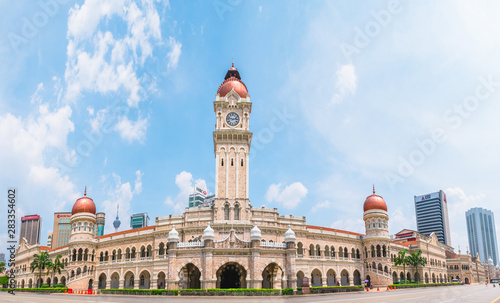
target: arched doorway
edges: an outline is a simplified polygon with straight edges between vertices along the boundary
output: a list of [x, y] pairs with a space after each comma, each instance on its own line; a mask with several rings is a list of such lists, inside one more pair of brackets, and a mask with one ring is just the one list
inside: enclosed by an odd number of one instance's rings
[[400, 283], [404, 283], [405, 279], [404, 274], [403, 272], [400, 272]]
[[54, 277], [54, 282], [53, 280], [54, 287], [57, 283], [58, 285], [58, 278], [56, 277]]
[[262, 284], [262, 288], [265, 289], [281, 289], [282, 270], [281, 269], [276, 263], [271, 263], [263, 270], [262, 275], [263, 279]]
[[118, 289], [119, 287], [119, 274], [116, 272], [111, 275], [111, 279], [110, 288], [113, 289]]
[[467, 276], [464, 280], [465, 284], [469, 284], [470, 282], [468, 277]]
[[201, 285], [200, 281], [201, 273], [199, 269], [194, 264], [190, 263], [188, 263], [180, 270], [179, 275], [180, 281], [179, 279], [180, 286], [181, 288], [188, 289], [200, 289]]
[[333, 269], [329, 269], [327, 272], [327, 286], [335, 286], [337, 282], [336, 279], [336, 274], [334, 270]]
[[98, 285], [98, 289], [106, 289], [106, 276], [103, 272], [99, 277]]
[[31, 288], [32, 288], [33, 284], [32, 283], [32, 279], [29, 279], [28, 287]]
[[348, 271], [344, 269], [343, 271], [342, 269], [341, 276], [341, 285], [344, 286], [349, 286], [350, 284], [349, 275]]
[[61, 279], [60, 283], [64, 286], [66, 286], [66, 280], [65, 276], [62, 276]]
[[51, 280], [52, 279], [48, 278], [47, 277], [46, 284], [47, 285], [50, 287], [53, 286], [51, 284]]
[[436, 283], [436, 278], [434, 273], [432, 273], [432, 283]]
[[428, 273], [425, 273], [425, 283], [429, 283], [429, 277]]
[[247, 274], [245, 269], [239, 264], [234, 262], [230, 262], [223, 265], [218, 269], [217, 274], [217, 288], [246, 288], [246, 278]]
[[165, 273], [161, 272], [158, 274], [157, 285], [158, 283], [157, 288], [160, 289], [165, 289]]
[[410, 272], [408, 272], [407, 275], [407, 280], [409, 284], [411, 281], [412, 281]]
[[139, 275], [139, 289], [150, 289], [150, 274], [148, 271], [144, 270]]
[[365, 279], [368, 287], [370, 286], [371, 280], [371, 278], [368, 274]]
[[354, 285], [361, 285], [362, 283], [361, 284], [361, 279], [360, 272], [357, 270], [355, 270], [353, 274], [353, 281]]
[[88, 290], [94, 289], [93, 288], [93, 280], [91, 279], [89, 279], [88, 286]]
[[24, 280], [24, 278], [21, 282], [21, 288], [24, 288], [24, 282], [25, 284]]
[[125, 274], [124, 283], [124, 289], [133, 289], [134, 287], [135, 278], [133, 273], [129, 271]]
[[296, 275], [297, 277], [297, 287], [302, 287], [303, 283], [304, 273], [302, 271], [298, 271]]
[[311, 274], [311, 284], [309, 284], [313, 287], [321, 287], [322, 285], [322, 276], [320, 271], [318, 270], [320, 269], [314, 269]]
[[393, 284], [399, 283], [398, 282], [398, 276], [396, 272], [393, 272], [392, 276], [393, 278]]

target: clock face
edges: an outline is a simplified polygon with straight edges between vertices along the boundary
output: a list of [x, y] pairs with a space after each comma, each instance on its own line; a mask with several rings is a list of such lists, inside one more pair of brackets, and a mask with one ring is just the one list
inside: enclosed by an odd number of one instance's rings
[[240, 119], [239, 115], [235, 112], [231, 112], [226, 115], [226, 122], [229, 126], [233, 127], [239, 124], [240, 120]]

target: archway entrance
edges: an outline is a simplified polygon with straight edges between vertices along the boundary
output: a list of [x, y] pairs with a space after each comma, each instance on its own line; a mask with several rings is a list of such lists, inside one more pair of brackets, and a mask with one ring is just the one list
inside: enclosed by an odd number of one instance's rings
[[349, 286], [350, 284], [349, 275], [348, 271], [344, 269], [343, 271], [342, 269], [341, 276], [341, 282], [342, 286]]
[[297, 274], [297, 287], [302, 287], [303, 283], [304, 273], [302, 271], [298, 271]]
[[396, 272], [393, 272], [393, 276], [392, 274], [393, 280], [393, 284], [399, 283], [398, 282], [398, 276]]
[[265, 289], [281, 289], [281, 283], [282, 271], [280, 267], [275, 263], [271, 263], [263, 270], [262, 275], [263, 279], [262, 284], [262, 288]]
[[464, 280], [465, 284], [469, 284], [469, 279], [467, 276]]
[[428, 273], [425, 273], [425, 283], [429, 283], [429, 277]]
[[367, 284], [366, 283], [367, 287], [370, 287], [371, 281], [371, 277], [368, 275], [367, 275], [365, 280]]
[[181, 285], [181, 288], [192, 289], [200, 289], [201, 285], [200, 281], [201, 273], [197, 267], [194, 264], [190, 263], [184, 266], [181, 270], [179, 274], [180, 281]]
[[93, 289], [93, 281], [91, 278], [88, 283], [88, 290], [89, 290]]
[[217, 288], [246, 288], [246, 276], [247, 274], [245, 269], [237, 263], [231, 262], [225, 264], [218, 269], [217, 274]]
[[354, 285], [361, 285], [361, 279], [360, 272], [357, 270], [355, 270], [353, 274], [353, 281]]
[[336, 274], [334, 270], [333, 269], [329, 269], [327, 272], [327, 286], [335, 286], [337, 282], [336, 279]]
[[144, 271], [140, 273], [139, 278], [139, 288], [142, 289], [150, 289], [150, 275], [148, 271], [144, 270]]
[[311, 274], [311, 286], [314, 287], [321, 287], [322, 285], [322, 275], [319, 269], [314, 269]]
[[115, 272], [111, 275], [111, 279], [110, 288], [113, 289], [118, 289], [119, 287], [119, 274]]
[[105, 289], [106, 287], [106, 276], [103, 272], [99, 277], [98, 286], [99, 289]]
[[162, 272], [161, 271], [158, 275], [158, 277], [157, 281], [158, 287], [156, 288], [161, 289], [165, 289], [165, 274]]

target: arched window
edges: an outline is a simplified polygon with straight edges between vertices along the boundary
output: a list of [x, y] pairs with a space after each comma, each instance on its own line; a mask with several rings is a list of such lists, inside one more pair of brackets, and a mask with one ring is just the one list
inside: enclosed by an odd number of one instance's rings
[[141, 275], [140, 278], [140, 285], [143, 286], [144, 286], [144, 275]]
[[336, 256], [335, 247], [333, 246], [331, 246], [331, 254], [332, 258], [336, 258]]
[[309, 251], [309, 256], [313, 256], [315, 255], [314, 250], [314, 245], [312, 244], [310, 244]]
[[240, 218], [240, 209], [239, 204], [235, 204], [234, 211], [234, 220], [239, 220]]
[[232, 161], [235, 159], [231, 158], [231, 166], [234, 166], [234, 162]]
[[344, 257], [343, 252], [343, 248], [341, 247], [339, 247], [339, 258], [343, 258]]
[[225, 204], [224, 209], [224, 218], [225, 220], [229, 220], [230, 211], [229, 208], [229, 204]]
[[320, 246], [318, 243], [316, 246], [316, 254], [317, 256], [321, 256], [321, 251]]
[[224, 158], [221, 158], [221, 166], [224, 166]]
[[243, 167], [243, 159], [241, 159], [241, 167]]
[[381, 257], [381, 249], [380, 245], [377, 245], [377, 257]]

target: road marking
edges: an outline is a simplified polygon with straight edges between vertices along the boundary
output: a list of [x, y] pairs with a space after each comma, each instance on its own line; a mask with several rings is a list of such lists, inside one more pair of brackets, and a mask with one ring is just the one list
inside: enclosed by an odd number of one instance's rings
[[494, 303], [498, 301], [500, 298], [500, 296], [498, 297], [489, 303]]

